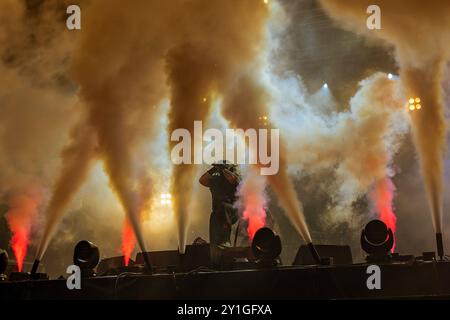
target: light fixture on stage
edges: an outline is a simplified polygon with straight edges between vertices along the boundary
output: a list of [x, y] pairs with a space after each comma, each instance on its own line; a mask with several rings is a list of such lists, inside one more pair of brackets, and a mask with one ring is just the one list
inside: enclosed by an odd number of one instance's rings
[[6, 279], [5, 272], [8, 266], [8, 255], [6, 251], [2, 249], [0, 249], [0, 281], [2, 281]]
[[275, 264], [282, 251], [281, 240], [279, 236], [274, 234], [272, 230], [268, 228], [260, 228], [256, 233], [253, 240], [252, 245], [252, 250], [254, 255], [260, 262], [264, 263], [268, 263]]
[[98, 247], [89, 241], [83, 240], [78, 243], [75, 247], [74, 251], [73, 262], [76, 265], [80, 267], [83, 276], [87, 276], [87, 277], [95, 275], [94, 270], [99, 262], [100, 254]]
[[172, 198], [171, 194], [167, 193], [163, 193], [165, 194], [161, 194], [160, 199], [161, 197], [161, 205], [164, 206], [171, 206], [172, 202]]
[[266, 115], [262, 115], [264, 116], [261, 116], [258, 118], [261, 125], [267, 127], [268, 125], [269, 117]]
[[329, 87], [329, 86], [326, 82], [323, 86], [324, 89], [328, 89]]
[[367, 261], [388, 261], [390, 258], [390, 253], [394, 245], [394, 236], [392, 230], [388, 228], [386, 224], [379, 220], [373, 220], [366, 225], [361, 234], [361, 248], [368, 254]]
[[409, 111], [417, 111], [422, 109], [421, 101], [422, 100], [418, 97], [414, 98], [410, 98], [408, 101], [408, 107]]

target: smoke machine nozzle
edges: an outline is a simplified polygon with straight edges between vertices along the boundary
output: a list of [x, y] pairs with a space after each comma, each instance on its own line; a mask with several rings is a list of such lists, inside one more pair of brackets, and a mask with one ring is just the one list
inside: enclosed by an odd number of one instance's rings
[[316, 264], [320, 265], [321, 263], [321, 259], [313, 243], [312, 243], [307, 244], [307, 245]]
[[438, 255], [441, 260], [443, 260], [444, 256], [443, 238], [442, 233], [436, 233], [436, 237], [437, 251]]
[[149, 274], [152, 274], [153, 271], [152, 266], [150, 259], [149, 253], [147, 252], [143, 252], [143, 256], [145, 269], [145, 272]]
[[36, 259], [33, 264], [30, 274], [33, 276], [34, 275], [36, 275], [40, 262], [38, 259]]

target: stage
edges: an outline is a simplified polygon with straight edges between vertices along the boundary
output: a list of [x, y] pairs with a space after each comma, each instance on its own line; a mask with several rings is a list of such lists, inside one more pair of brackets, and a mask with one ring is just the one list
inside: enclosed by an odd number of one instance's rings
[[411, 263], [380, 264], [381, 274], [381, 290], [368, 290], [367, 279], [371, 276], [367, 272], [369, 264], [361, 264], [331, 267], [327, 266], [294, 266], [264, 269], [258, 269], [231, 271], [204, 271], [185, 273], [143, 275], [124, 273], [119, 276], [98, 277], [83, 279], [81, 283], [81, 290], [67, 290], [66, 280], [47, 280], [0, 283], [0, 300], [26, 299], [47, 300], [105, 300], [117, 299], [150, 300], [259, 300], [332, 299], [450, 299], [450, 262], [430, 262], [416, 261]]

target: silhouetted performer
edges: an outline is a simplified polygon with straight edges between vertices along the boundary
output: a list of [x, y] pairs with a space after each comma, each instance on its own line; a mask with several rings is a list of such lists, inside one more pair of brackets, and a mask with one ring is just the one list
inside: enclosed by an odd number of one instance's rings
[[231, 246], [230, 238], [232, 227], [239, 219], [238, 210], [232, 206], [236, 200], [236, 193], [238, 185], [241, 181], [241, 177], [238, 166], [230, 164], [225, 161], [222, 161], [216, 164], [200, 178], [199, 182], [204, 186], [210, 189], [212, 197], [212, 211], [210, 219], [210, 243], [222, 246]]

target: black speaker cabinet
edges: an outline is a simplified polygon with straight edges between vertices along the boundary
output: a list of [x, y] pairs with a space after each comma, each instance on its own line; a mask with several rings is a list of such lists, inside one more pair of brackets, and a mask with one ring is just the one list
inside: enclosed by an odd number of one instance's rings
[[[180, 255], [177, 250], [164, 251], [148, 252], [153, 269], [160, 269], [172, 270], [180, 272], [188, 272], [202, 267], [211, 268], [211, 261], [210, 246], [206, 244], [204, 245], [191, 245], [187, 246], [185, 255]], [[138, 253], [136, 257], [136, 264], [143, 264], [143, 253]]]
[[[349, 246], [329, 245], [315, 245], [317, 251], [322, 259], [332, 258], [333, 265], [349, 265], [353, 263], [351, 249]], [[302, 245], [299, 249], [295, 258], [293, 265], [312, 265], [316, 264], [313, 258], [309, 249], [306, 245]]]

